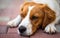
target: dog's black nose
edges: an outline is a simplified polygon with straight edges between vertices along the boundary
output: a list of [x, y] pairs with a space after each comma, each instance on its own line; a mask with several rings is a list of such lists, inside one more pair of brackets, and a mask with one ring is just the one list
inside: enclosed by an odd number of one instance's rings
[[22, 33], [26, 31], [26, 27], [22, 26], [19, 27], [19, 32]]

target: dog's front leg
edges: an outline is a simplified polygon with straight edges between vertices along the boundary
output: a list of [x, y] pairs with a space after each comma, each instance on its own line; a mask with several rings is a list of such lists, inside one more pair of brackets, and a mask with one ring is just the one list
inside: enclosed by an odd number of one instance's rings
[[47, 25], [44, 30], [46, 33], [55, 33], [57, 30], [55, 26], [55, 23], [50, 23], [52, 24]]
[[7, 25], [11, 27], [16, 27], [19, 23], [21, 20], [21, 16], [19, 14], [16, 18], [8, 22]]

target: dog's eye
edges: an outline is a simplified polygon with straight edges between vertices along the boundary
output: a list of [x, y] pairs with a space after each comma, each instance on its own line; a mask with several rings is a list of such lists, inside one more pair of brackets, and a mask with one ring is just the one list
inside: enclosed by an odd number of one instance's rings
[[35, 20], [39, 18], [36, 16], [32, 16], [32, 20]]

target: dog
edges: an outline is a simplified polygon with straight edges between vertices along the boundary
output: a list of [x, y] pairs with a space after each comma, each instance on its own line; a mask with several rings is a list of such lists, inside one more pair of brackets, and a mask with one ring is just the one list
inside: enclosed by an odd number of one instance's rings
[[[46, 33], [55, 33], [58, 30], [56, 29], [55, 24], [58, 23], [59, 19], [60, 19], [59, 6], [58, 3], [56, 2], [56, 0], [32, 0], [31, 2], [25, 2], [20, 6], [20, 14], [15, 19], [12, 20], [7, 23], [10, 27], [16, 27], [18, 25], [18, 34], [21, 34], [21, 35], [26, 35], [26, 36], [29, 36], [35, 33], [40, 26], [42, 29], [44, 29], [44, 30]], [[19, 24], [19, 25], [18, 24]]]

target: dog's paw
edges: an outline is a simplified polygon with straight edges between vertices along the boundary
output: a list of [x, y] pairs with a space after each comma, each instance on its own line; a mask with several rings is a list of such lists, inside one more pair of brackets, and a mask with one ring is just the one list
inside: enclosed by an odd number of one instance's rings
[[16, 21], [10, 21], [6, 24], [10, 27], [16, 27], [18, 25]]
[[52, 34], [57, 32], [55, 31], [57, 31], [55, 26], [53, 25], [50, 25], [46, 26], [44, 31], [47, 33]]

